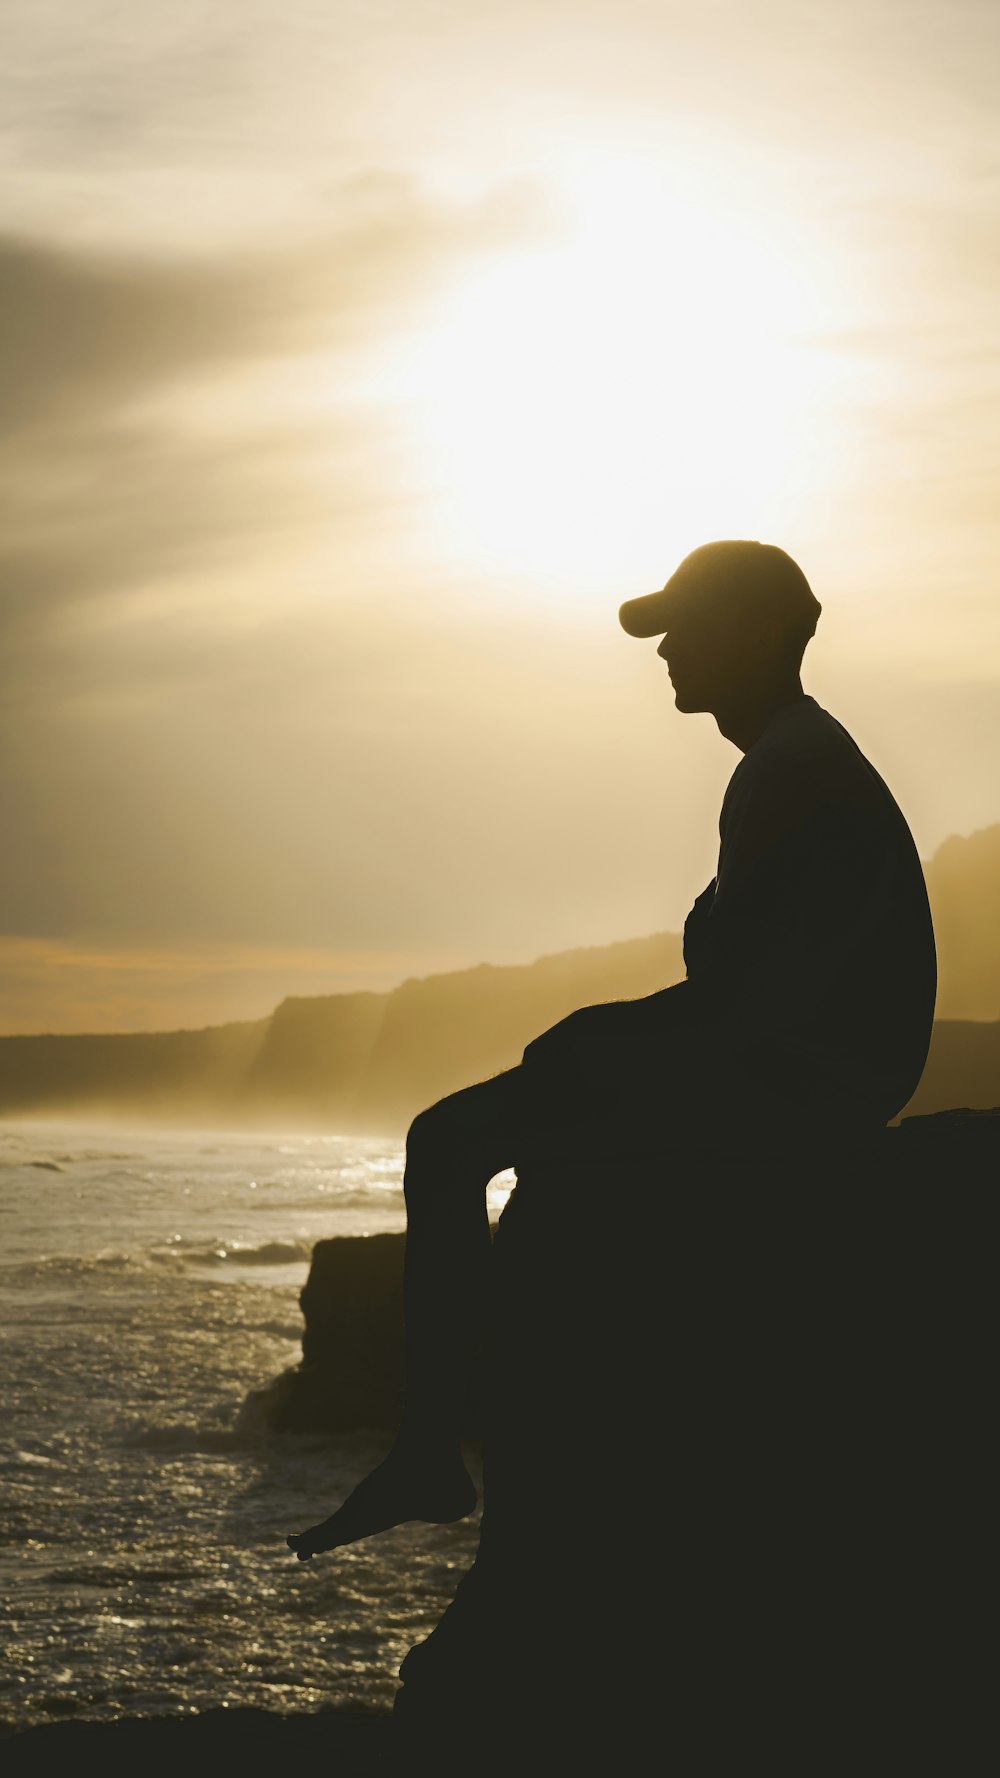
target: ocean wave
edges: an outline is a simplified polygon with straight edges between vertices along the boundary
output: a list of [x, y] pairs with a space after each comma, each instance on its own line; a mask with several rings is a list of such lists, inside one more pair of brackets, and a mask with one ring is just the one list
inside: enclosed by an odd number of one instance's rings
[[34, 1144], [8, 1134], [0, 1139], [0, 1169], [18, 1170], [31, 1168], [63, 1173], [68, 1167], [98, 1163], [104, 1164], [140, 1160], [142, 1156], [132, 1151], [126, 1151], [86, 1148], [53, 1154], [32, 1152]]
[[17, 1467], [51, 1467], [56, 1462], [53, 1458], [47, 1455], [21, 1448], [14, 1448], [0, 1456], [0, 1463], [6, 1466]]
[[289, 1323], [273, 1320], [269, 1320], [244, 1326], [244, 1333], [259, 1333], [279, 1338], [297, 1346], [301, 1344], [303, 1330], [301, 1323], [297, 1326]]
[[60, 1278], [79, 1279], [89, 1277], [94, 1273], [105, 1274], [148, 1270], [149, 1260], [126, 1251], [118, 1253], [43, 1255], [33, 1260], [5, 1265], [1, 1268], [8, 1275], [26, 1280], [49, 1281]]
[[[380, 1216], [395, 1216], [402, 1222], [404, 1214], [404, 1198], [402, 1189], [377, 1186], [361, 1189], [347, 1188], [334, 1184], [308, 1185], [303, 1188], [301, 1182], [296, 1182], [282, 1199], [281, 1208], [286, 1216], [321, 1213], [336, 1218], [349, 1211], [360, 1211]], [[274, 1202], [260, 1204], [260, 1208], [273, 1212]]]
[[57, 1158], [60, 1162], [71, 1165], [78, 1164], [117, 1162], [143, 1160], [147, 1158], [140, 1152], [89, 1148], [84, 1148], [59, 1154]]
[[299, 1241], [271, 1241], [254, 1248], [229, 1248], [228, 1258], [237, 1264], [254, 1265], [282, 1265], [311, 1259], [312, 1244]]
[[223, 1453], [249, 1449], [261, 1443], [265, 1435], [263, 1431], [246, 1425], [230, 1428], [189, 1423], [165, 1424], [142, 1422], [122, 1430], [117, 1442], [126, 1449], [184, 1453]]
[[192, 1268], [237, 1266], [251, 1268], [261, 1268], [308, 1264], [312, 1253], [312, 1242], [299, 1240], [271, 1240], [255, 1245], [245, 1245], [221, 1239], [213, 1242], [180, 1240], [142, 1252], [130, 1251], [42, 1255], [34, 1259], [0, 1265], [0, 1270], [11, 1280], [46, 1282], [84, 1280], [90, 1277], [149, 1273], [152, 1268], [180, 1275]]
[[211, 1244], [198, 1244], [174, 1243], [165, 1253], [158, 1252], [153, 1255], [159, 1262], [176, 1258], [186, 1265], [211, 1265], [232, 1264], [255, 1267], [280, 1266], [309, 1261], [312, 1251], [312, 1242], [273, 1240], [255, 1246], [246, 1246], [221, 1240]]

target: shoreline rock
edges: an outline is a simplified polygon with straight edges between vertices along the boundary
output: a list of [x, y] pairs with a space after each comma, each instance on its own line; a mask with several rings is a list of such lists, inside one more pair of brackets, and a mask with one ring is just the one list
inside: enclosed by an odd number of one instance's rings
[[[651, 1191], [642, 1227], [610, 1215], [607, 1167], [523, 1170], [500, 1223], [496, 1247], [485, 1457], [485, 1499], [479, 1555], [438, 1626], [403, 1661], [396, 1715], [430, 1735], [494, 1720], [498, 1695], [511, 1754], [544, 1731], [556, 1746], [567, 1723], [580, 1725], [614, 1759], [605, 1769], [642, 1770], [642, 1747], [668, 1745], [666, 1765], [707, 1778], [764, 1762], [772, 1772], [813, 1772], [832, 1755], [849, 1771], [861, 1744], [882, 1749], [872, 1768], [898, 1770], [901, 1744], [931, 1745], [936, 1727], [949, 1738], [941, 1770], [965, 1769], [954, 1738], [972, 1722], [984, 1733], [994, 1685], [987, 1678], [995, 1508], [992, 1413], [997, 1337], [995, 1258], [1000, 1210], [1000, 1108], [910, 1119], [847, 1158], [816, 1149], [774, 1162], [701, 1164], [689, 1192]], [[635, 1758], [621, 1764], [623, 1734]]]
[[0, 1754], [5, 1774], [32, 1774], [34, 1778], [54, 1771], [97, 1771], [105, 1778], [115, 1774], [183, 1770], [186, 1775], [224, 1771], [227, 1762], [237, 1762], [241, 1775], [272, 1774], [288, 1767], [313, 1770], [329, 1760], [333, 1770], [358, 1778], [393, 1771], [397, 1731], [391, 1713], [335, 1710], [285, 1715], [254, 1708], [218, 1709], [196, 1715], [122, 1718], [112, 1721], [76, 1719], [38, 1725], [0, 1738]]
[[403, 1272], [405, 1238], [403, 1234], [334, 1237], [316, 1243], [300, 1303], [305, 1320], [302, 1361], [248, 1396], [238, 1420], [238, 1430], [280, 1433], [339, 1433], [362, 1429], [393, 1429], [398, 1422], [404, 1381]]
[[[404, 1384], [403, 1280], [405, 1236], [401, 1233], [331, 1238], [316, 1242], [300, 1303], [304, 1318], [302, 1361], [249, 1394], [241, 1411], [237, 1429], [245, 1432], [335, 1434], [363, 1429], [392, 1430], [398, 1423]], [[907, 1181], [932, 1183], [936, 1172], [970, 1178], [1000, 1174], [1000, 1109], [960, 1108], [909, 1118], [883, 1132], [871, 1158], [873, 1182], [887, 1189]], [[482, 1401], [473, 1399], [466, 1414], [466, 1435], [477, 1438], [481, 1429]], [[801, 1167], [804, 1177], [812, 1161], [804, 1156]]]

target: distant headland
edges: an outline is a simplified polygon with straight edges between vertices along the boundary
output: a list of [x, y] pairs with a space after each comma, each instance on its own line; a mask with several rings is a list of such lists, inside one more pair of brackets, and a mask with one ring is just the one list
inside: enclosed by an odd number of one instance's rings
[[[360, 1133], [401, 1133], [419, 1108], [468, 1083], [516, 1064], [526, 1043], [577, 1006], [602, 1000], [642, 996], [684, 976], [681, 936], [664, 933], [605, 946], [565, 951], [523, 966], [479, 967], [405, 981], [393, 990], [285, 999], [267, 1019], [197, 1030], [115, 1035], [0, 1036], [0, 1115], [94, 1115], [229, 1125], [296, 1125]], [[927, 1068], [909, 1111], [925, 1114], [956, 1105], [991, 1107], [1000, 1099], [1000, 823], [967, 837], [947, 839], [925, 867], [937, 934], [940, 970], [938, 1017]]]

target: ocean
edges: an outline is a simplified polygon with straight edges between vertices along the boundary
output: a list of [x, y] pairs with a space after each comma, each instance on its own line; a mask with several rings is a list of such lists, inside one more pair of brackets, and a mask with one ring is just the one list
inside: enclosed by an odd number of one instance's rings
[[[387, 1448], [384, 1435], [274, 1437], [240, 1421], [247, 1395], [299, 1359], [302, 1322], [298, 1301], [316, 1239], [403, 1229], [402, 1150], [397, 1141], [370, 1137], [116, 1127], [51, 1120], [0, 1124], [2, 1403], [0, 1447], [0, 1720], [16, 1728], [57, 1718], [135, 1716], [253, 1705], [289, 1713], [329, 1705], [389, 1708], [404, 1653], [433, 1627], [475, 1556], [479, 1517], [450, 1526], [405, 1526], [347, 1550], [300, 1565], [285, 1547], [285, 1536], [324, 1518]], [[507, 1174], [490, 1186], [491, 1215], [498, 1214], [513, 1182]]]

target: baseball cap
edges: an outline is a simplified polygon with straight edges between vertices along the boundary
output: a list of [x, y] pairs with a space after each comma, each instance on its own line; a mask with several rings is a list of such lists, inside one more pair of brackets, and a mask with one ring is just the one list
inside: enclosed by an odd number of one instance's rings
[[619, 611], [621, 626], [632, 636], [647, 637], [664, 634], [677, 611], [707, 604], [722, 611], [752, 609], [779, 619], [808, 639], [814, 632], [821, 609], [801, 568], [787, 553], [776, 546], [753, 540], [721, 540], [704, 544], [686, 556], [660, 591], [624, 602]]

